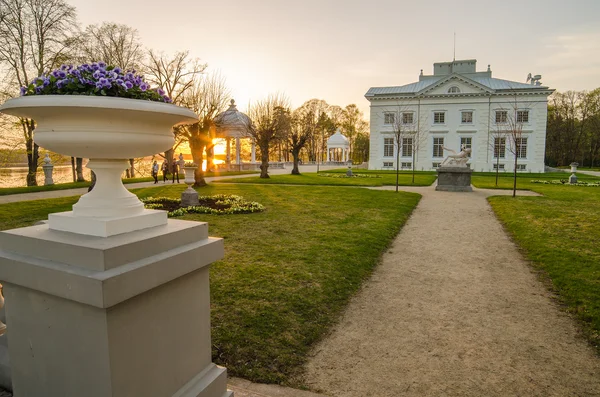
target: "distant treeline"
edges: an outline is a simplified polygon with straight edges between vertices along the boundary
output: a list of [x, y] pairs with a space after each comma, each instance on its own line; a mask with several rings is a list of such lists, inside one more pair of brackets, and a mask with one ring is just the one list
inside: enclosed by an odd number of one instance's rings
[[[0, 148], [0, 167], [27, 167], [27, 157], [26, 150], [21, 148], [17, 149]], [[61, 164], [65, 165], [70, 163], [70, 157], [57, 154], [49, 152], [52, 160], [52, 163], [57, 165]], [[39, 166], [43, 165], [43, 159], [46, 152], [40, 149], [40, 159]]]
[[549, 98], [546, 146], [546, 164], [552, 166], [563, 166], [568, 165], [572, 162], [577, 162], [582, 166], [598, 166], [600, 159], [600, 87], [592, 91], [578, 91], [556, 92]]

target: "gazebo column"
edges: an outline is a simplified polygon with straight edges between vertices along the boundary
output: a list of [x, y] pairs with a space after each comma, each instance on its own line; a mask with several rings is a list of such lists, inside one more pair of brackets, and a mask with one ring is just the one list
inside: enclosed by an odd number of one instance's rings
[[330, 162], [330, 149], [328, 145], [327, 148], [327, 162]]
[[237, 166], [241, 165], [241, 154], [240, 156], [241, 149], [241, 145], [240, 138], [238, 137], [236, 137], [236, 163], [239, 165]]
[[251, 161], [252, 163], [256, 163], [256, 144], [254, 140], [252, 140], [251, 149]]
[[227, 137], [226, 140], [226, 162], [227, 170], [229, 170], [231, 162], [231, 138]]

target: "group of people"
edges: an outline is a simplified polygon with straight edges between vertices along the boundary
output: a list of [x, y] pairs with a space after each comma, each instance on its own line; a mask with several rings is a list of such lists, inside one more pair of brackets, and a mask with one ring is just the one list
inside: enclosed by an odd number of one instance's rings
[[[168, 181], [168, 164], [165, 159], [160, 166], [155, 159], [152, 166], [152, 175], [156, 185], [158, 182], [158, 178], [159, 168], [162, 172], [163, 182], [164, 183]], [[179, 157], [179, 161], [173, 160], [172, 165], [172, 184], [176, 179], [179, 184], [179, 173], [180, 163], [183, 163], [183, 157], [180, 153]]]

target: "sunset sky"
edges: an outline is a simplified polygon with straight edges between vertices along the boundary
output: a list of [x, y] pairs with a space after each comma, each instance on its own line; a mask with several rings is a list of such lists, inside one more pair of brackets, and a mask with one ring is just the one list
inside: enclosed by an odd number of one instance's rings
[[85, 25], [107, 21], [126, 24], [137, 29], [145, 46], [170, 53], [189, 49], [193, 55], [209, 65], [209, 70], [219, 70], [226, 78], [240, 109], [244, 110], [249, 102], [276, 92], [286, 93], [295, 108], [310, 98], [319, 98], [340, 106], [355, 103], [366, 113], [369, 103], [363, 97], [370, 86], [403, 85], [417, 80], [420, 69], [431, 75], [433, 62], [450, 61], [453, 56], [453, 33], [456, 32], [456, 59], [478, 59], [477, 70], [485, 70], [490, 63], [494, 77], [524, 82], [528, 73], [541, 74], [543, 84], [561, 91], [600, 88], [600, 0], [488, 1], [463, 1], [319, 0], [290, 1], [280, 0], [230, 1], [180, 0], [165, 1], [145, 0], [104, 0], [100, 3], [87, 0], [66, 0], [76, 7], [80, 22]]

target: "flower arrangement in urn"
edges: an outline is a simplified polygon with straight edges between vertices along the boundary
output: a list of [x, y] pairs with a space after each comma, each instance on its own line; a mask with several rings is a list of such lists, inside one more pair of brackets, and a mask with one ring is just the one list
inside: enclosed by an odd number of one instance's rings
[[68, 156], [90, 159], [87, 166], [96, 173], [96, 185], [92, 191], [82, 196], [70, 212], [49, 215], [49, 227], [53, 229], [105, 237], [167, 223], [166, 213], [144, 209], [143, 203], [123, 186], [120, 175], [128, 165], [127, 159], [147, 156], [162, 152], [172, 148], [174, 141], [172, 126], [182, 124], [191, 124], [198, 121], [197, 115], [191, 110], [173, 105], [171, 99], [159, 88], [153, 88], [134, 71], [124, 71], [116, 66], [110, 66], [102, 61], [78, 66], [64, 65], [58, 69], [34, 79], [28, 86], [21, 89], [21, 97], [8, 100], [0, 108], [0, 112], [19, 117], [32, 119], [36, 121], [35, 142], [45, 149]]
[[143, 80], [143, 76], [136, 74], [135, 70], [124, 71], [119, 67], [107, 65], [103, 62], [95, 62], [90, 64], [83, 64], [79, 66], [64, 65], [48, 74], [37, 77], [26, 87], [21, 87], [21, 96], [40, 95], [93, 95], [147, 100], [172, 103], [172, 101], [161, 88], [151, 89], [149, 84]]

